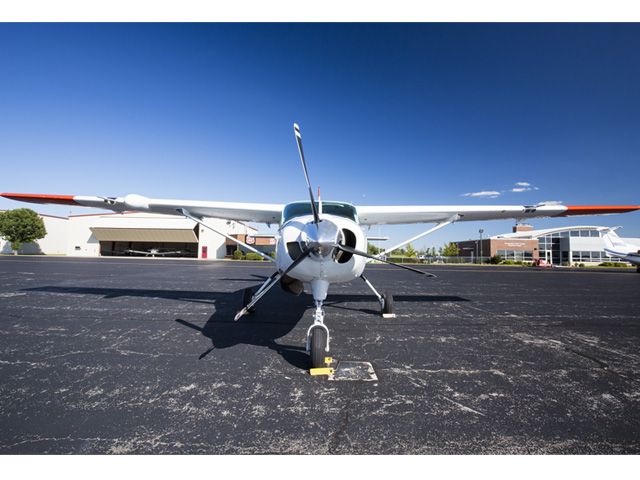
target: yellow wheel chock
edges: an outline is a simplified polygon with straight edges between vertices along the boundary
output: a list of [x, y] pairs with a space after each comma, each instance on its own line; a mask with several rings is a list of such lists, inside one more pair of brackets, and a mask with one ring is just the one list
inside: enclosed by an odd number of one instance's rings
[[309, 372], [311, 376], [316, 376], [325, 375], [329, 376], [334, 374], [335, 370], [331, 365], [334, 361], [332, 357], [325, 357], [324, 361], [326, 366], [327, 367], [314, 368], [310, 368]]

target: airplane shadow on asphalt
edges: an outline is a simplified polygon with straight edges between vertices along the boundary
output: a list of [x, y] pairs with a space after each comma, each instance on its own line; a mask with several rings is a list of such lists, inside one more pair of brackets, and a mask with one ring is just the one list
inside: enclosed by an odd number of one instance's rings
[[[242, 343], [267, 348], [279, 354], [283, 359], [296, 368], [307, 369], [310, 361], [304, 345], [286, 345], [276, 341], [290, 333], [308, 311], [310, 326], [312, 319], [313, 299], [308, 293], [297, 296], [288, 294], [276, 286], [264, 296], [258, 304], [255, 312], [250, 315], [246, 315], [236, 322], [233, 319], [237, 311], [241, 308], [243, 289], [230, 292], [168, 290], [116, 288], [75, 287], [62, 287], [47, 286], [25, 289], [31, 291], [76, 295], [99, 295], [106, 299], [117, 299], [123, 297], [159, 298], [181, 301], [210, 304], [216, 309], [203, 326], [178, 318], [174, 322], [189, 328], [210, 339], [212, 346], [198, 356], [201, 360], [215, 350], [229, 348]], [[325, 303], [326, 307], [376, 315], [380, 314], [376, 298], [371, 294], [329, 294]], [[395, 302], [469, 302], [465, 298], [454, 296], [430, 295], [394, 295]], [[365, 303], [364, 308], [353, 306], [352, 303]], [[256, 282], [255, 278], [246, 281]]]

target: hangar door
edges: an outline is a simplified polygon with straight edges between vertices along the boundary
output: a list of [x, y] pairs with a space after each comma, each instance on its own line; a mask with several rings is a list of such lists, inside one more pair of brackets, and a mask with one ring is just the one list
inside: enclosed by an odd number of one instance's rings
[[[188, 257], [197, 258], [198, 246], [198, 228], [192, 226], [193, 222], [187, 221], [190, 223], [183, 225], [187, 228], [137, 228], [115, 227], [91, 227], [90, 229], [100, 244], [100, 255], [105, 256], [115, 256], [119, 255], [136, 256], [169, 257]], [[183, 219], [178, 222], [185, 222]]]

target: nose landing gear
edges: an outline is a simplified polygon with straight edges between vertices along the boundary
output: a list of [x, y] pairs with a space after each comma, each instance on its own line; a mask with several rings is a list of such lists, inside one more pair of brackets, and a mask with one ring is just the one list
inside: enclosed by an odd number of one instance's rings
[[316, 304], [316, 309], [314, 315], [314, 322], [307, 332], [307, 351], [310, 355], [311, 368], [321, 368], [325, 366], [325, 358], [328, 354], [329, 350], [329, 331], [324, 322], [323, 300], [315, 300]]

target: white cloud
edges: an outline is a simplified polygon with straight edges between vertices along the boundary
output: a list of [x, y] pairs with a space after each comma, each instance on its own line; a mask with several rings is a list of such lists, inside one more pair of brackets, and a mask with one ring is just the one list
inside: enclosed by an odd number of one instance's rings
[[564, 202], [560, 201], [552, 200], [548, 200], [546, 201], [541, 202], [537, 205], [560, 205]]
[[516, 182], [514, 187], [507, 191], [514, 193], [520, 193], [535, 190], [539, 190], [539, 188], [532, 185], [531, 183], [527, 182]]
[[500, 196], [504, 193], [519, 193], [538, 190], [540, 189], [528, 182], [521, 182], [516, 182], [512, 188], [506, 190], [498, 191], [494, 190], [490, 191], [483, 191], [466, 193], [461, 196], [469, 197], [496, 198]]
[[468, 197], [481, 197], [492, 198], [496, 198], [501, 195], [501, 192], [497, 191], [481, 191], [479, 192], [475, 192], [463, 194], [463, 196]]

